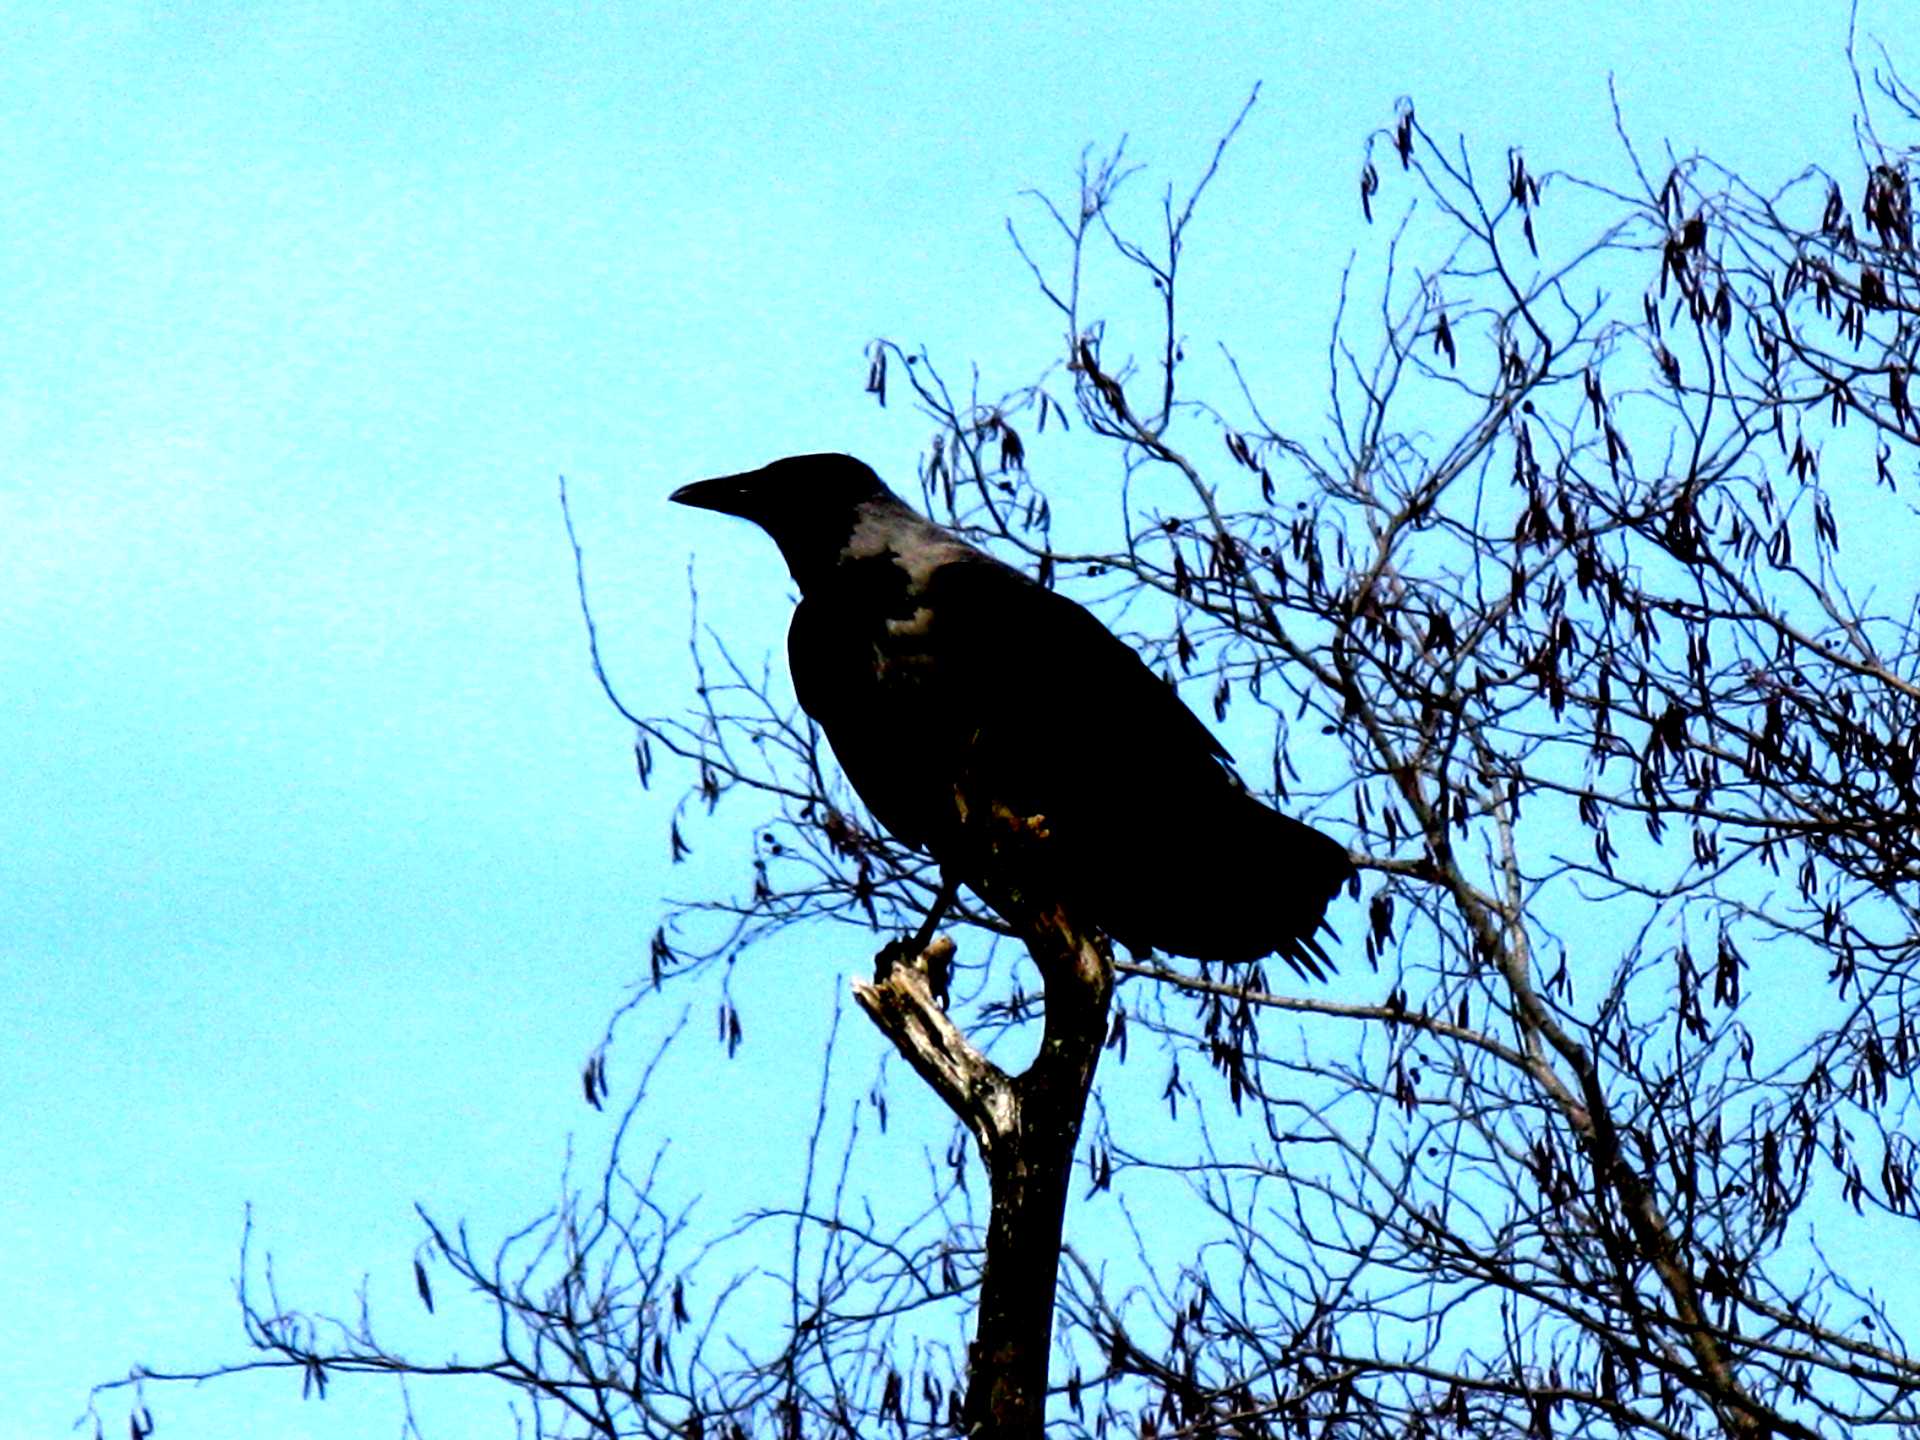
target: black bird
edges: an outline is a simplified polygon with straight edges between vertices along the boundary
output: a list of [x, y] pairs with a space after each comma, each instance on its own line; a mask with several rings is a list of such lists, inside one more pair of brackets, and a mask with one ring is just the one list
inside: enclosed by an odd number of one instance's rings
[[753, 472], [692, 483], [673, 492], [672, 501], [751, 519], [776, 541], [802, 594], [789, 629], [789, 659], [798, 702], [821, 726], [852, 785], [879, 821], [901, 842], [930, 852], [942, 869], [946, 890], [919, 937], [924, 944], [955, 884], [965, 883], [1004, 916], [1028, 900], [1048, 899], [1137, 952], [1153, 949], [1191, 958], [1244, 963], [1276, 952], [1304, 976], [1324, 979], [1325, 954], [1314, 937], [1330, 901], [1355, 872], [1341, 845], [1254, 799], [1227, 768], [1228, 752], [1161, 678], [1088, 611], [921, 516], [891, 493], [868, 466], [846, 455], [790, 456]]

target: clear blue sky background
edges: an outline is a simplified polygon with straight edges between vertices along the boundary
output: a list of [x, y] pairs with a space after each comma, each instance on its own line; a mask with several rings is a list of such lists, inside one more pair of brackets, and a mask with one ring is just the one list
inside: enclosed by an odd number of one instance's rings
[[[289, 1293], [344, 1308], [363, 1269], [381, 1298], [406, 1301], [415, 1198], [486, 1225], [525, 1217], [550, 1197], [568, 1130], [590, 1149], [608, 1123], [580, 1105], [576, 1071], [643, 956], [664, 893], [730, 881], [734, 857], [709, 852], [668, 873], [661, 800], [636, 789], [626, 735], [588, 676], [552, 483], [573, 477], [614, 664], [643, 705], [670, 708], [686, 690], [684, 561], [695, 548], [736, 597], [707, 616], [749, 653], [778, 643], [785, 576], [759, 537], [662, 504], [672, 485], [800, 450], [849, 449], [906, 476], [926, 427], [861, 395], [862, 343], [881, 333], [1024, 380], [1048, 355], [1054, 329], [1000, 231], [1023, 186], [1066, 184], [1081, 145], [1127, 133], [1158, 184], [1192, 176], [1254, 79], [1268, 87], [1193, 239], [1193, 329], [1226, 336], [1311, 427], [1334, 279], [1360, 225], [1354, 189], [1363, 138], [1410, 92], [1433, 129], [1466, 132], [1492, 171], [1522, 142], [1535, 166], [1620, 171], [1605, 90], [1611, 72], [1638, 138], [1706, 149], [1760, 178], [1849, 156], [1844, 5], [1226, 4], [1189, 7], [137, 4], [16, 8], [5, 27], [0, 426], [0, 1166], [0, 1437], [63, 1434], [97, 1378], [239, 1353], [230, 1288], [243, 1203], [252, 1201]], [[779, 1126], [781, 1088], [812, 1092], [807, 1048], [854, 968], [790, 946], [756, 953], [752, 981], [794, 1016], [677, 1109], [684, 1182], [732, 1214], [730, 1117], [743, 1103], [766, 1120], [756, 1171], [783, 1186], [799, 1165]], [[397, 1426], [386, 1395], [301, 1406], [287, 1382], [156, 1396], [164, 1433], [340, 1437]], [[1911, 17], [1891, 3], [1862, 16], [1899, 49]]]

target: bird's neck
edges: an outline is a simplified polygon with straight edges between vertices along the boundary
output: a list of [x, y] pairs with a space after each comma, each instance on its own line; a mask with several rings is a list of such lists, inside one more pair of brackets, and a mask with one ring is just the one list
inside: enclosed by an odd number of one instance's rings
[[804, 596], [824, 598], [849, 591], [910, 590], [923, 587], [932, 569], [972, 550], [963, 541], [899, 503], [889, 499], [863, 503], [834, 523], [812, 525], [805, 529], [785, 527], [773, 536]]

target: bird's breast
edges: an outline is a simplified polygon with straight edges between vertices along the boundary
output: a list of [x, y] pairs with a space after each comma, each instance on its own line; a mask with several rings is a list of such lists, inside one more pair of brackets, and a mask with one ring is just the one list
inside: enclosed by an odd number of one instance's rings
[[944, 669], [936, 664], [938, 641], [934, 611], [924, 604], [913, 604], [911, 609], [887, 615], [878, 628], [869, 634], [875, 681], [882, 687], [902, 687], [918, 690], [941, 678]]
[[789, 638], [789, 654], [797, 699], [823, 730], [849, 780], [882, 825], [909, 845], [936, 845], [955, 823], [953, 795], [954, 756], [964, 709], [949, 692], [953, 678], [938, 661], [939, 634], [934, 610], [914, 597], [905, 585], [858, 594], [809, 594], [796, 612]]

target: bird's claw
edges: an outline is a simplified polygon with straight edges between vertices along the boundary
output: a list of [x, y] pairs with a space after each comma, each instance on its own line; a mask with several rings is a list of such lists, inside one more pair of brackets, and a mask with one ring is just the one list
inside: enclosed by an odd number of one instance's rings
[[955, 950], [952, 940], [942, 935], [925, 942], [917, 936], [899, 938], [886, 943], [875, 956], [875, 983], [885, 983], [897, 965], [916, 969], [926, 978], [931, 995], [943, 1010], [948, 1004], [952, 957]]
[[886, 943], [874, 957], [875, 975], [876, 982], [884, 982], [896, 965], [913, 963], [917, 956], [914, 937], [900, 937]]

